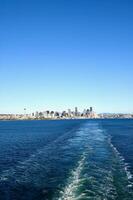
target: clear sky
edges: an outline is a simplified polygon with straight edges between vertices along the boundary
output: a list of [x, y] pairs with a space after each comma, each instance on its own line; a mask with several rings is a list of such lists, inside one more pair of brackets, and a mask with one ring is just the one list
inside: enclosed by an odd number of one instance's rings
[[93, 106], [97, 112], [133, 112], [133, 0], [21, 0], [0, 0], [0, 113], [22, 113], [25, 106], [29, 112], [33, 111], [50, 109], [59, 110], [70, 108], [77, 106], [81, 109]]

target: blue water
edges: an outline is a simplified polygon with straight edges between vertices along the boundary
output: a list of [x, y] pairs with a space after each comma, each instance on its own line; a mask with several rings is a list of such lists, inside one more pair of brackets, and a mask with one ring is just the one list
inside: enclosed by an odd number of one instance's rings
[[0, 200], [88, 200], [133, 200], [133, 180], [132, 176], [133, 172], [133, 120], [118, 120], [72, 120], [38, 121], [0, 121]]

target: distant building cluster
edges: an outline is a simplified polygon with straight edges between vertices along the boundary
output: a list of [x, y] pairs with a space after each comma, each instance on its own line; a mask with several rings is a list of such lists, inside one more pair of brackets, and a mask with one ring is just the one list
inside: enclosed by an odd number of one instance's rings
[[65, 110], [61, 112], [57, 111], [52, 111], [48, 110], [44, 111], [37, 111], [30, 114], [27, 114], [26, 112], [26, 108], [24, 108], [24, 114], [1, 114], [0, 117], [1, 121], [3, 118], [3, 120], [5, 119], [9, 120], [16, 119], [23, 119], [21, 120], [26, 119], [69, 119], [86, 118], [98, 118], [98, 115], [94, 112], [92, 107], [91, 107], [88, 109], [84, 109], [83, 112], [80, 112], [76, 106], [73, 112], [71, 109], [68, 109], [66, 112]]
[[78, 109], [76, 106], [74, 111], [73, 111], [70, 109], [69, 109], [66, 111], [59, 112], [57, 111], [51, 111], [49, 110], [41, 112], [36, 111], [35, 113], [32, 113], [32, 117], [35, 118], [40, 119], [38, 118], [55, 119], [67, 119], [71, 118], [69, 119], [78, 118], [96, 118], [97, 116], [95, 112], [94, 112], [92, 107], [91, 107], [88, 109], [84, 109], [84, 111], [82, 112], [78, 111]]
[[101, 113], [103, 114], [98, 114], [99, 118], [102, 119], [118, 119], [116, 118], [120, 119], [124, 119], [122, 118], [126, 119], [127, 118], [128, 119], [133, 118], [133, 114], [130, 114], [126, 113], [128, 114], [120, 113]]
[[61, 112], [57, 111], [45, 110], [47, 111], [37, 111], [30, 114], [27, 114], [26, 108], [24, 108], [24, 113], [22, 114], [0, 114], [0, 120], [23, 120], [27, 119], [31, 120], [52, 119], [118, 119], [128, 119], [133, 118], [133, 114], [114, 113], [104, 113], [98, 114], [95, 112], [94, 111], [92, 107], [85, 109], [81, 112], [79, 111], [77, 107], [76, 106], [74, 110], [68, 109], [66, 112], [65, 110]]

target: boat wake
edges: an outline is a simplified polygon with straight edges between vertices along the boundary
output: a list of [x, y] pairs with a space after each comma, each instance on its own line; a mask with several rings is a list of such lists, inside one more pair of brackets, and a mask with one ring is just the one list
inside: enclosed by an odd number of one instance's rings
[[58, 197], [53, 199], [60, 200], [88, 200], [86, 199], [95, 200], [131, 200], [133, 196], [132, 188], [132, 176], [128, 168], [127, 164], [124, 164], [124, 159], [117, 150], [114, 146], [109, 138], [109, 135], [105, 133], [104, 129], [99, 128], [99, 124], [94, 124], [88, 123], [81, 129], [78, 136], [80, 136], [82, 141], [82, 146], [84, 146], [84, 152], [77, 163], [76, 167], [71, 170], [69, 177], [66, 183], [60, 190]]
[[[66, 132], [55, 140], [40, 149], [23, 162], [19, 163], [16, 167], [2, 172], [0, 179], [1, 191], [5, 190], [3, 199], [8, 199], [10, 198], [4, 198], [7, 194], [12, 197], [10, 199], [15, 199], [16, 193], [16, 188], [19, 188], [17, 195], [19, 190], [24, 192], [24, 197], [30, 194], [30, 199], [37, 199], [38, 195], [42, 195], [40, 199], [67, 200], [133, 200], [133, 194], [132, 187], [133, 189], [132, 175], [127, 164], [126, 164], [124, 159], [113, 144], [109, 135], [97, 122], [88, 122], [73, 130]], [[29, 184], [31, 187], [31, 191], [29, 191]], [[23, 197], [19, 199], [24, 199]]]
[[120, 162], [121, 167], [124, 169], [127, 177], [128, 181], [127, 187], [129, 187], [133, 188], [133, 177], [132, 173], [131, 173], [129, 168], [130, 168], [129, 164], [125, 162], [125, 159], [118, 150], [113, 144], [111, 140], [111, 135], [108, 140], [111, 147], [117, 158]]
[[84, 153], [81, 157], [81, 159], [78, 163], [78, 166], [71, 172], [71, 176], [68, 181], [68, 186], [67, 184], [63, 191], [59, 192], [61, 193], [61, 198], [60, 196], [58, 200], [70, 200], [77, 199], [78, 196], [77, 191], [78, 186], [80, 183], [81, 179], [80, 175], [81, 177], [81, 173], [83, 169], [85, 160], [85, 155]]
[[[71, 171], [68, 179], [64, 187], [60, 190], [59, 195], [58, 197], [53, 199], [60, 200], [83, 200], [91, 199], [104, 200], [111, 199], [109, 200], [114, 200], [116, 196], [116, 192], [115, 188], [113, 184], [113, 177], [110, 165], [108, 164], [110, 157], [110, 152], [107, 151], [107, 139], [103, 131], [99, 128], [98, 124], [90, 124], [90, 123], [83, 126], [78, 135], [79, 136], [80, 136], [82, 141], [81, 143], [84, 147], [84, 151], [80, 157], [79, 161], [77, 163], [76, 167], [72, 170]], [[104, 164], [106, 161], [108, 165]]]

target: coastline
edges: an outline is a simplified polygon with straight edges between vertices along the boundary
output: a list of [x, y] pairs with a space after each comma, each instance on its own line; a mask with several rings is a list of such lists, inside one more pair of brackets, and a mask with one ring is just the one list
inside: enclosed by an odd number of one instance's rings
[[49, 121], [54, 120], [127, 120], [125, 119], [129, 120], [133, 120], [133, 118], [22, 118], [24, 119], [20, 118], [12, 118], [10, 119], [0, 119], [0, 121], [46, 121], [44, 120], [48, 121], [49, 119]]

